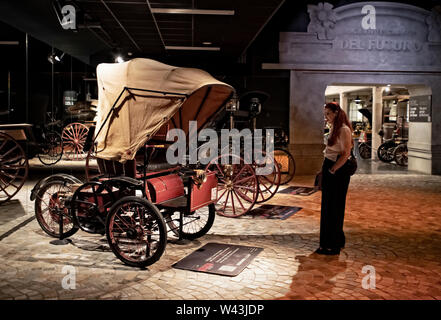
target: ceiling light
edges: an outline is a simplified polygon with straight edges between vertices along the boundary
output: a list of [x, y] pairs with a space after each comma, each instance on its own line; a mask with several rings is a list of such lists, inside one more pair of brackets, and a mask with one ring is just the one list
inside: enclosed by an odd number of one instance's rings
[[228, 15], [230, 16], [235, 14], [235, 10], [217, 10], [195, 9], [189, 9], [167, 8], [151, 8], [151, 12], [153, 13], [170, 14], [183, 14], [204, 15]]
[[117, 56], [115, 59], [115, 62], [118, 63], [123, 63], [124, 61], [124, 60], [121, 56]]
[[387, 85], [389, 86], [385, 88], [386, 93], [387, 92], [390, 92], [390, 85]]
[[357, 96], [355, 100], [354, 100], [356, 104], [360, 103], [361, 101], [361, 100], [357, 94]]
[[165, 49], [168, 50], [185, 50], [202, 51], [220, 51], [220, 47], [201, 47], [183, 46], [165, 46]]
[[0, 45], [19, 45], [19, 41], [0, 41]]
[[212, 42], [206, 41], [202, 42], [203, 45], [212, 45]]
[[66, 53], [62, 53], [61, 56], [54, 54], [56, 53], [52, 53], [48, 55], [48, 60], [51, 64], [55, 64], [56, 63], [61, 62], [62, 59], [65, 54]]
[[62, 55], [61, 56], [55, 55], [54, 59], [59, 62], [61, 62], [62, 59], [65, 54], [66, 53], [62, 53]]

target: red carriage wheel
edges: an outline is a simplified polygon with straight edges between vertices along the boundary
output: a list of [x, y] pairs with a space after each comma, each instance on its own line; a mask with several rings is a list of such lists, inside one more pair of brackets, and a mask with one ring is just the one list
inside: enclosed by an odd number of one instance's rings
[[[254, 163], [253, 166], [255, 170], [258, 180], [259, 184], [258, 195], [256, 203], [261, 203], [267, 201], [273, 197], [278, 191], [281, 180], [281, 176], [280, 169], [279, 165], [273, 157], [269, 156], [265, 156], [264, 152], [264, 159], [262, 156], [262, 160]], [[262, 174], [259, 174], [259, 169], [262, 170]]]
[[145, 199], [138, 197], [129, 197], [120, 198], [110, 209], [106, 221], [106, 234], [109, 245], [114, 254], [123, 262], [128, 265], [136, 267], [145, 267], [150, 265], [159, 260], [165, 250], [167, 242], [167, 228], [162, 215], [157, 208], [157, 207]]
[[27, 179], [28, 171], [28, 160], [24, 151], [17, 141], [7, 134], [0, 132], [0, 204], [5, 202], [12, 198], [22, 187]]
[[[258, 192], [258, 181], [252, 166], [244, 163], [242, 158], [235, 156], [222, 155], [214, 159], [206, 166], [206, 171], [215, 171], [218, 179], [217, 196], [217, 202], [215, 205], [216, 213], [223, 216], [230, 217], [237, 217], [247, 213], [253, 207], [257, 200]], [[237, 164], [233, 163], [233, 158]], [[224, 165], [222, 159], [226, 163]]]
[[73, 160], [82, 160], [86, 158], [87, 154], [83, 150], [85, 142], [87, 137], [88, 131], [88, 127], [81, 123], [71, 123], [64, 128], [62, 134], [63, 143], [64, 147], [64, 151], [68, 159]]
[[[65, 202], [73, 193], [73, 182], [66, 179], [58, 178], [43, 185], [38, 191], [35, 201], [35, 212], [36, 218], [42, 229], [50, 236], [58, 238], [60, 237], [60, 223], [63, 218], [63, 231], [62, 238], [66, 238], [76, 233], [80, 229], [74, 225], [69, 209], [66, 207]], [[79, 179], [76, 184], [82, 184]]]

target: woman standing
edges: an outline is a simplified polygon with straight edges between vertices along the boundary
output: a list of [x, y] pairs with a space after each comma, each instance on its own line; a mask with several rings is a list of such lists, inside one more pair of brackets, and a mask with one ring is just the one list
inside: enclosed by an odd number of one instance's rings
[[331, 127], [328, 140], [324, 152], [325, 157], [322, 168], [322, 193], [321, 210], [320, 233], [320, 246], [315, 252], [319, 254], [335, 255], [340, 253], [340, 249], [345, 247], [345, 237], [343, 229], [346, 196], [350, 180], [350, 175], [342, 170], [338, 171], [346, 162], [350, 156], [353, 144], [352, 135], [352, 127], [346, 114], [337, 103], [327, 103], [324, 108], [325, 119]]

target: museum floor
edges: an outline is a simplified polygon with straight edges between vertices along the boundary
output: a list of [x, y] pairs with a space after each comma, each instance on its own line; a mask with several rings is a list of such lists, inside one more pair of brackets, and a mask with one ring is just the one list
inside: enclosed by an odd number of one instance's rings
[[[31, 172], [34, 176], [12, 201], [0, 207], [0, 299], [437, 299], [441, 298], [441, 176], [418, 175], [399, 170], [394, 166], [368, 162], [360, 168], [360, 173], [352, 177], [348, 196], [345, 225], [346, 247], [339, 256], [321, 256], [313, 253], [318, 245], [320, 210], [320, 191], [308, 196], [279, 194], [269, 203], [302, 207], [304, 208], [286, 220], [254, 219], [246, 216], [234, 219], [217, 216], [213, 227], [206, 236], [184, 245], [169, 243], [160, 261], [143, 271], [125, 266], [109, 250], [105, 240], [101, 237], [79, 232], [72, 237], [72, 243], [64, 246], [56, 246], [49, 244], [52, 239], [45, 235], [35, 220], [25, 224], [32, 216], [34, 203], [29, 200], [29, 192], [38, 177], [63, 168], [63, 164], [48, 171], [34, 166]], [[229, 243], [262, 247], [264, 249], [239, 276], [230, 277], [173, 269], [171, 265], [208, 242]], [[76, 268], [76, 289], [64, 290], [61, 283], [65, 274], [61, 271], [66, 264]], [[375, 288], [368, 288], [362, 285], [367, 274], [362, 272], [365, 266], [375, 267]], [[311, 185], [314, 177], [295, 177], [293, 185]], [[77, 164], [77, 170], [81, 169], [81, 164]]]

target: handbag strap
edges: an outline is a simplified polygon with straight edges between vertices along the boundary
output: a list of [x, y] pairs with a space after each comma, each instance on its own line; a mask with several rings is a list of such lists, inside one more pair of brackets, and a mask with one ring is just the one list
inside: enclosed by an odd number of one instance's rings
[[351, 157], [355, 159], [356, 158], [353, 152], [353, 148], [351, 148]]

